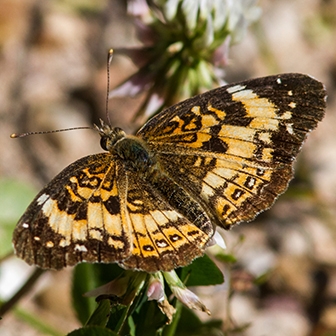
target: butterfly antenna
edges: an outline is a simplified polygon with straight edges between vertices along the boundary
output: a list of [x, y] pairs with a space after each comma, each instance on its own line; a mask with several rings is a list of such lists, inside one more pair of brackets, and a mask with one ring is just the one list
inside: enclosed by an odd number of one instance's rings
[[13, 133], [9, 136], [12, 138], [22, 138], [27, 136], [41, 134], [45, 134], [56, 133], [61, 132], [74, 130], [89, 129], [93, 129], [92, 127], [84, 126], [82, 127], [74, 127], [70, 128], [62, 129], [47, 131], [28, 132], [24, 133]]
[[113, 49], [110, 49], [108, 53], [107, 64], [107, 84], [106, 101], [106, 119], [109, 125], [111, 125], [111, 124], [108, 105], [109, 105], [109, 100], [110, 82], [110, 68], [113, 57], [114, 52]]

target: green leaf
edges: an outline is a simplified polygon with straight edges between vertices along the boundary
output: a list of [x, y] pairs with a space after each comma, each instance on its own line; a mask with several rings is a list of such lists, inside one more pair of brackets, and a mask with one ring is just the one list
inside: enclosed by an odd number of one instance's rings
[[[183, 307], [181, 316], [176, 330], [173, 336], [181, 336], [194, 335], [192, 336], [201, 335], [222, 335], [222, 320], [211, 320], [206, 322], [202, 322], [195, 313], [191, 310]], [[171, 335], [165, 330], [163, 335], [166, 336]]]
[[94, 298], [87, 298], [82, 295], [96, 287], [96, 283], [93, 270], [93, 265], [91, 264], [82, 263], [77, 265], [74, 269], [72, 284], [72, 295], [73, 305], [78, 317], [79, 321], [84, 325], [91, 315], [92, 311], [95, 309], [96, 305]]
[[0, 179], [0, 221], [9, 222], [16, 222], [32, 200], [36, 194], [36, 190], [27, 184], [22, 183], [14, 180], [6, 179]]
[[183, 282], [187, 278], [186, 286], [202, 286], [215, 285], [220, 284], [224, 282], [224, 278], [222, 273], [213, 261], [206, 255], [193, 261], [193, 263], [187, 266], [182, 269], [180, 278]]
[[237, 258], [233, 255], [231, 254], [220, 253], [216, 254], [216, 259], [225, 263], [230, 263], [232, 264], [237, 262]]
[[[115, 263], [107, 264], [100, 263], [102, 264], [96, 263], [98, 264], [92, 264], [92, 272], [94, 273], [95, 281], [95, 286], [97, 287], [105, 284], [108, 283], [116, 278], [122, 273], [126, 270], [124, 270]], [[92, 289], [94, 288], [90, 288], [90, 290]]]
[[0, 257], [6, 255], [12, 251], [12, 234], [15, 226], [18, 220], [34, 197], [36, 193], [34, 189], [25, 184], [12, 180], [6, 179], [0, 179]]
[[156, 301], [146, 301], [136, 313], [132, 315], [133, 319], [132, 320], [132, 326], [135, 331], [134, 335], [139, 336], [156, 336], [159, 330], [161, 330], [166, 324], [167, 319], [166, 318], [159, 309]]
[[[135, 317], [142, 306], [148, 304], [147, 297], [145, 294], [145, 289], [146, 287], [144, 282], [148, 275], [143, 272], [139, 272], [125, 271], [124, 277], [128, 278], [128, 287], [126, 293], [112, 306], [110, 318], [107, 325], [111, 330], [117, 331], [124, 335], [139, 335], [135, 321]], [[122, 302], [122, 304], [118, 304], [118, 301]]]
[[111, 309], [110, 300], [106, 299], [100, 300], [96, 308], [90, 317], [86, 324], [87, 326], [90, 325], [102, 326], [105, 327], [108, 321], [110, 314]]
[[107, 326], [109, 329], [118, 331], [123, 328], [125, 328], [125, 326], [127, 318], [127, 314], [129, 310], [129, 307], [127, 306], [122, 305], [118, 304], [114, 304], [113, 306], [112, 304], [110, 316], [108, 321]]
[[[198, 317], [193, 311], [182, 306], [182, 310], [178, 325], [174, 333], [175, 334], [193, 334], [197, 330], [201, 328], [202, 324], [201, 320]], [[166, 335], [171, 334], [167, 332], [170, 330], [169, 326], [165, 329], [164, 335]]]
[[106, 328], [98, 326], [88, 326], [73, 331], [68, 334], [67, 336], [119, 336], [116, 333]]
[[96, 309], [96, 304], [94, 298], [89, 298], [82, 296], [87, 292], [92, 290], [111, 281], [117, 277], [120, 273], [125, 271], [116, 264], [94, 264], [82, 263], [77, 265], [74, 269], [72, 285], [72, 293], [73, 305], [76, 312], [79, 320], [83, 325], [86, 323], [94, 309]]

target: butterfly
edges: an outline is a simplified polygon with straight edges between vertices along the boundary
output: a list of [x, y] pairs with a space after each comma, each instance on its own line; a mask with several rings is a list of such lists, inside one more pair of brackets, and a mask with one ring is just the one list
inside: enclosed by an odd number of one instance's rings
[[187, 265], [203, 254], [218, 226], [228, 230], [237, 223], [250, 221], [260, 212], [270, 207], [278, 196], [285, 191], [293, 175], [293, 163], [308, 133], [315, 128], [324, 115], [326, 106], [326, 92], [322, 83], [306, 75], [293, 73], [257, 78], [217, 88], [181, 102], [164, 110], [149, 120], [135, 135], [126, 135], [123, 130], [101, 121], [101, 125], [95, 127], [101, 138], [101, 146], [105, 152], [84, 157], [71, 164], [60, 173], [37, 195], [19, 221], [14, 231], [13, 242], [16, 254], [29, 264], [45, 268], [57, 269], [83, 262], [117, 263], [125, 268], [149, 272], [164, 271]]

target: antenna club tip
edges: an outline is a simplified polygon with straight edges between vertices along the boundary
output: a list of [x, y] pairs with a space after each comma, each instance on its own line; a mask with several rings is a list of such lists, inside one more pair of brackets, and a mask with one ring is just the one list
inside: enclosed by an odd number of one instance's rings
[[114, 50], [111, 48], [108, 52], [108, 63], [107, 63], [109, 67], [110, 65], [114, 54]]
[[10, 136], [10, 138], [17, 138], [20, 136], [18, 134], [14, 133], [13, 132]]

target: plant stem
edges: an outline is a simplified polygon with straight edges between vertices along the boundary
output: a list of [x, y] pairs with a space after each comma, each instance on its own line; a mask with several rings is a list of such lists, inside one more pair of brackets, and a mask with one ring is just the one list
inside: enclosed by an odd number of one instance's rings
[[32, 274], [27, 280], [21, 288], [6, 302], [0, 307], [0, 316], [3, 317], [20, 299], [27, 294], [34, 285], [38, 279], [45, 271], [39, 268], [36, 268]]

